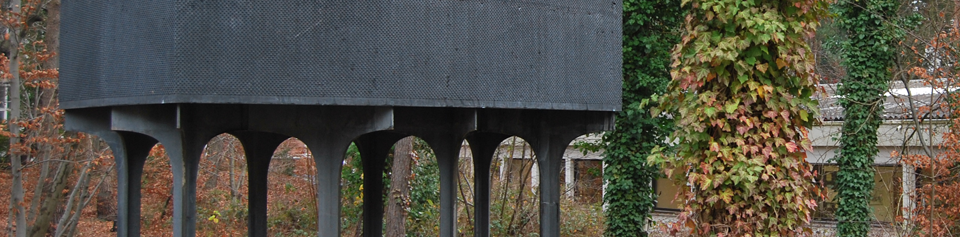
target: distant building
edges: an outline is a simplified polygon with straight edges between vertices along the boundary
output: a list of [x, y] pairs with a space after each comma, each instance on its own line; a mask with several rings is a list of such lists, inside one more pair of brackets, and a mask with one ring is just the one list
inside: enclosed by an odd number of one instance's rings
[[[898, 163], [900, 157], [891, 156], [895, 151], [900, 154], [918, 154], [923, 148], [917, 136], [923, 136], [928, 149], [935, 153], [939, 152], [938, 144], [942, 143], [942, 135], [949, 127], [947, 111], [932, 113], [924, 118], [919, 129], [914, 128], [915, 122], [910, 118], [911, 110], [908, 101], [912, 101], [914, 106], [940, 105], [945, 103], [945, 92], [925, 85], [921, 82], [915, 81], [906, 86], [901, 83], [892, 83], [891, 88], [886, 94], [883, 116], [884, 121], [878, 130], [878, 144], [879, 152], [874, 160], [875, 176], [875, 187], [870, 204], [876, 224], [892, 224], [905, 207], [909, 209], [915, 207], [916, 200], [912, 199], [910, 190], [915, 190], [918, 180], [917, 173], [924, 171], [904, 166]], [[832, 200], [836, 192], [831, 188], [838, 168], [833, 160], [839, 147], [838, 139], [843, 122], [843, 108], [837, 103], [836, 84], [822, 85], [824, 91], [819, 96], [822, 124], [809, 129], [809, 137], [813, 144], [813, 150], [807, 153], [807, 161], [813, 164], [818, 173], [818, 182], [825, 183], [827, 198], [820, 203], [820, 207], [814, 214], [815, 221], [835, 222], [834, 213], [837, 204]], [[660, 179], [656, 184], [656, 189], [659, 194], [657, 210], [663, 212], [678, 212], [680, 203], [674, 202], [674, 197], [679, 188], [667, 179]]]

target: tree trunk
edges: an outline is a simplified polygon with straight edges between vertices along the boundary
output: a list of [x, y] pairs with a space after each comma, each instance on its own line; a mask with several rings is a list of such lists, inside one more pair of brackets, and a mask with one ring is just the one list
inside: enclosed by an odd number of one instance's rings
[[[19, 30], [15, 28], [8, 29], [10, 58], [7, 72], [11, 74], [10, 87], [10, 116], [8, 122], [8, 126], [11, 136], [9, 140], [10, 144], [8, 153], [11, 163], [11, 172], [13, 184], [11, 190], [11, 211], [14, 215], [16, 226], [15, 233], [17, 237], [25, 237], [27, 234], [27, 226], [25, 212], [23, 204], [25, 191], [22, 182], [22, 166], [17, 146], [19, 142], [19, 128], [15, 121], [19, 120], [20, 106], [20, 84], [18, 54], [19, 38], [18, 40]], [[20, 14], [20, 6], [19, 1], [10, 1], [10, 11], [15, 14]]]
[[209, 159], [216, 158], [216, 159], [211, 167], [213, 168], [213, 172], [205, 182], [202, 188], [205, 191], [211, 190], [217, 188], [219, 184], [219, 177], [222, 165], [221, 163], [225, 158], [223, 145], [222, 144], [222, 136], [218, 136], [211, 139], [204, 151], [204, 159]]
[[[406, 203], [409, 198], [409, 180], [411, 172], [411, 167], [413, 147], [413, 137], [407, 137], [397, 142], [395, 146], [393, 162], [391, 172], [391, 183], [386, 210], [386, 236], [405, 236]], [[378, 178], [380, 175], [370, 175], [366, 178]]]
[[[88, 195], [87, 191], [89, 184], [89, 171], [93, 162], [87, 162], [87, 164], [83, 167], [80, 175], [74, 187], [71, 191], [66, 204], [63, 208], [56, 226], [56, 234], [53, 236], [59, 236], [66, 230], [70, 228], [65, 224], [73, 211], [82, 212], [82, 200]], [[46, 235], [36, 235], [35, 233], [34, 237], [41, 237]]]
[[[82, 210], [86, 207], [93, 198], [92, 193], [88, 192], [85, 192], [81, 199], [76, 201], [80, 202], [72, 213], [66, 213], [61, 218], [57, 226], [57, 231], [54, 237], [65, 236], [75, 236], [79, 219], [82, 214]], [[102, 177], [94, 187], [93, 192], [99, 190], [106, 179], [106, 177]], [[87, 175], [87, 181], [83, 182], [87, 185], [82, 189], [87, 191], [86, 186], [89, 186], [90, 179]], [[113, 171], [116, 166], [114, 163], [107, 171], [108, 173]], [[71, 214], [70, 218], [66, 220], [67, 214]]]
[[[59, 48], [59, 38], [60, 12], [61, 0], [51, 0], [46, 6], [47, 13], [45, 33], [43, 40], [48, 52], [58, 54]], [[58, 87], [54, 87], [50, 88], [43, 88], [41, 95], [38, 99], [38, 103], [37, 107], [44, 108], [57, 107], [56, 98]], [[59, 69], [59, 56], [54, 56], [43, 62], [43, 68], [48, 69]], [[58, 78], [50, 78], [49, 80], [58, 84]]]
[[[70, 195], [66, 200], [66, 205], [61, 206], [59, 202], [52, 206], [60, 211], [55, 213], [59, 218], [56, 224], [56, 232], [59, 233], [65, 229], [64, 224], [64, 216], [70, 215], [72, 209], [74, 209], [76, 197], [78, 192], [83, 196], [83, 193], [87, 192], [87, 188], [89, 181], [89, 175], [94, 163], [93, 161], [87, 161], [81, 169], [80, 167], [79, 176], [76, 182], [70, 191]], [[89, 137], [81, 140], [74, 149], [83, 152], [78, 156], [85, 157], [93, 157], [92, 146], [92, 139]], [[41, 232], [34, 232], [32, 236], [37, 237], [46, 236], [46, 231]], [[42, 213], [40, 218], [46, 218], [47, 213]], [[59, 189], [59, 196], [63, 195], [62, 189]], [[48, 219], [52, 220], [54, 212], [48, 214], [52, 216]], [[69, 167], [73, 167], [71, 163]], [[81, 206], [78, 210], [82, 210]], [[58, 234], [53, 235], [58, 237]]]
[[[44, 196], [43, 194], [45, 189], [50, 189], [51, 184], [48, 180], [50, 173], [50, 167], [49, 162], [45, 162], [50, 159], [45, 159], [41, 158], [40, 162], [44, 162], [41, 164], [41, 172], [38, 181], [37, 185], [35, 185], [34, 190], [33, 199], [32, 197], [31, 205], [26, 218], [27, 221], [36, 221], [36, 215], [37, 211], [40, 207], [39, 205], [42, 201]], [[41, 156], [47, 158], [49, 157]]]
[[[44, 39], [47, 51], [53, 53], [59, 53], [59, 37], [60, 15], [61, 0], [51, 0], [47, 5], [45, 9], [47, 10], [46, 29]], [[55, 69], [59, 67], [59, 56], [55, 56], [48, 59], [44, 64], [44, 68], [51, 69]]]
[[[116, 221], [117, 215], [117, 209], [116, 205], [118, 204], [117, 195], [118, 185], [117, 172], [113, 172], [116, 167], [116, 163], [114, 163], [112, 168], [102, 173], [102, 175], [105, 179], [103, 188], [98, 189], [97, 205], [98, 218], [103, 220]], [[106, 153], [105, 142], [94, 139], [91, 146], [94, 147], [90, 150], [99, 154], [103, 154]]]
[[232, 182], [235, 184], [231, 187], [233, 195], [232, 200], [236, 202], [240, 201], [243, 194], [240, 190], [246, 180], [246, 175], [247, 167], [245, 162], [241, 162], [237, 170], [237, 174], [236, 179]]
[[225, 154], [226, 153], [226, 149], [224, 149], [224, 154], [223, 156], [228, 159], [229, 163], [228, 162], [229, 167], [228, 178], [228, 185], [230, 190], [230, 194], [231, 200], [232, 202], [233, 198], [238, 194], [234, 188], [235, 164], [233, 158]]
[[206, 191], [217, 188], [219, 184], [219, 180], [220, 168], [221, 164], [219, 163], [223, 160], [223, 156], [216, 155], [214, 156], [218, 158], [217, 159], [212, 166], [214, 171], [213, 172], [211, 176], [205, 181], [203, 186], [203, 190]]
[[72, 172], [73, 164], [62, 163], [54, 179], [54, 186], [51, 190], [50, 196], [44, 200], [43, 204], [38, 213], [37, 218], [30, 232], [30, 236], [37, 237], [41, 237], [46, 236], [50, 228], [51, 223], [58, 209], [60, 208], [64, 194], [63, 190], [67, 188], [67, 176]]
[[115, 195], [114, 191], [117, 188], [113, 186], [116, 182], [114, 176], [110, 173], [103, 173], [102, 175], [106, 179], [105, 183], [109, 184], [106, 187], [98, 189], [96, 199], [96, 214], [98, 219], [103, 220], [116, 220], [116, 211], [115, 207], [117, 200], [115, 199]]
[[[31, 211], [30, 215], [35, 212], [37, 216], [29, 233], [30, 236], [47, 236], [58, 210], [62, 208], [64, 196], [64, 189], [68, 188], [69, 178], [75, 168], [73, 164], [65, 163], [60, 165], [51, 184], [50, 193], [46, 194], [38, 210]], [[46, 25], [44, 41], [48, 51], [52, 53], [57, 53], [59, 48], [60, 0], [52, 0], [45, 6], [47, 10]], [[56, 106], [56, 87], [51, 88], [42, 88], [37, 100], [36, 111]], [[57, 137], [59, 131], [53, 128], [57, 121], [48, 114], [39, 113], [43, 126], [48, 128], [40, 129], [35, 135], [43, 137]], [[44, 162], [55, 158], [68, 159], [66, 153], [57, 153], [55, 145], [48, 144], [39, 144], [40, 149], [38, 157]], [[60, 67], [56, 56], [43, 63], [43, 67], [52, 69]], [[11, 89], [12, 96], [19, 96], [19, 82], [11, 84]], [[37, 186], [44, 185], [45, 181], [41, 179], [37, 181]], [[36, 199], [34, 205], [40, 202], [40, 199]], [[16, 41], [20, 41], [19, 34], [18, 32]], [[19, 45], [11, 43], [11, 48]], [[20, 102], [13, 105], [19, 108]], [[55, 82], [56, 78], [47, 79]], [[68, 151], [73, 146], [66, 146]], [[11, 49], [11, 55], [16, 56]], [[11, 35], [11, 41], [15, 37]], [[32, 27], [28, 25], [22, 27]], [[12, 98], [10, 103], [14, 103]]]

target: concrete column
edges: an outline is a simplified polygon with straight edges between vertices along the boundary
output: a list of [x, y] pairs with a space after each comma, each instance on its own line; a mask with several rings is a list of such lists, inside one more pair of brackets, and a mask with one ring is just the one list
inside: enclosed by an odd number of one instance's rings
[[[340, 173], [345, 153], [351, 142], [364, 134], [386, 129], [392, 126], [392, 110], [386, 108], [366, 107], [325, 107], [317, 108], [298, 106], [289, 107], [267, 106], [251, 107], [246, 119], [251, 126], [251, 130], [264, 131], [273, 131], [298, 138], [306, 144], [313, 154], [316, 168], [317, 206], [318, 228], [317, 235], [323, 237], [340, 237]], [[297, 116], [276, 116], [281, 114], [291, 114]]]
[[396, 131], [418, 136], [428, 143], [435, 153], [439, 168], [440, 182], [440, 219], [439, 228], [441, 237], [453, 237], [456, 233], [456, 207], [458, 184], [458, 166], [460, 150], [465, 136], [470, 132], [476, 130], [476, 124], [477, 118], [475, 110], [451, 109], [428, 110], [421, 108], [403, 108], [395, 110]]
[[362, 136], [354, 141], [362, 158], [364, 176], [363, 183], [363, 236], [368, 237], [379, 237], [383, 236], [383, 216], [384, 210], [383, 201], [383, 181], [380, 173], [385, 167], [385, 159], [389, 153], [391, 148], [396, 142], [404, 137], [404, 135], [384, 132], [377, 132]]
[[117, 201], [117, 236], [140, 236], [141, 182], [144, 163], [149, 151], [158, 142], [154, 138], [140, 133], [112, 131], [112, 112], [110, 108], [94, 108], [90, 109], [79, 109], [66, 111], [66, 119], [64, 127], [69, 130], [85, 132], [100, 137], [111, 147], [117, 167], [117, 180], [118, 184]]
[[506, 139], [506, 135], [490, 133], [471, 133], [466, 138], [470, 145], [473, 156], [475, 185], [474, 196], [475, 221], [474, 234], [475, 237], [486, 237], [490, 236], [490, 217], [489, 213], [490, 205], [490, 168], [494, 153], [499, 146], [500, 142]]
[[163, 145], [170, 160], [173, 177], [173, 236], [195, 236], [197, 216], [196, 209], [196, 183], [199, 160], [204, 146], [209, 140], [223, 131], [221, 126], [227, 126], [227, 122], [213, 123], [216, 118], [200, 116], [197, 111], [203, 111], [213, 113], [223, 113], [209, 109], [201, 109], [192, 105], [174, 104], [166, 105], [136, 106], [111, 108], [110, 117], [110, 125], [112, 130], [144, 134], [157, 140]]
[[915, 212], [916, 205], [916, 201], [914, 200], [916, 187], [916, 170], [914, 166], [908, 165], [902, 165], [902, 174], [901, 183], [902, 191], [901, 196], [903, 209], [902, 214], [904, 218], [904, 226], [908, 227], [913, 224], [908, 221], [912, 219]]
[[559, 180], [563, 153], [570, 142], [575, 136], [568, 138], [552, 134], [542, 134], [530, 144], [533, 144], [539, 165], [539, 174], [540, 180], [546, 181], [539, 185], [540, 191], [540, 236], [560, 236], [560, 210], [559, 206], [561, 192]]
[[173, 175], [173, 222], [174, 236], [195, 236], [196, 230], [197, 215], [196, 204], [196, 182], [197, 178], [199, 161], [204, 147], [208, 140], [206, 139], [185, 139], [178, 133], [169, 133], [158, 136], [158, 140], [162, 143], [170, 159]]
[[340, 184], [341, 169], [345, 153], [352, 139], [342, 136], [342, 134], [325, 134], [309, 138], [301, 138], [311, 151], [315, 162], [316, 170], [316, 181], [318, 216], [318, 236], [323, 237], [340, 237], [340, 193], [341, 189]]
[[271, 133], [237, 132], [233, 134], [241, 143], [244, 149], [247, 164], [248, 174], [248, 236], [257, 237], [263, 237], [267, 236], [268, 185], [268, 175], [270, 162], [274, 152], [279, 145], [289, 137]]
[[[139, 236], [140, 180], [144, 161], [151, 147], [158, 141], [164, 145], [171, 161], [173, 180], [174, 211], [173, 216], [173, 236], [194, 236], [197, 222], [196, 203], [196, 183], [199, 160], [205, 144], [217, 134], [234, 131], [258, 131], [295, 136], [302, 139], [314, 152], [317, 164], [319, 236], [339, 236], [339, 193], [340, 169], [345, 151], [351, 140], [364, 134], [393, 128], [393, 109], [382, 107], [321, 107], [299, 106], [174, 104], [173, 104], [158, 105], [143, 105], [69, 110], [65, 127], [70, 130], [90, 132], [104, 138], [113, 148], [117, 158], [119, 190], [118, 195], [119, 236]], [[251, 222], [249, 226], [251, 236], [265, 236], [266, 173], [272, 151], [284, 139], [258, 138], [269, 140], [256, 142], [241, 135], [241, 139], [247, 150], [250, 164], [250, 204]], [[291, 116], [276, 116], [282, 114]]]
[[565, 159], [565, 168], [564, 166], [565, 174], [565, 192], [568, 198], [572, 200], [575, 198], [575, 189], [576, 185], [575, 174], [575, 166], [574, 162], [572, 158]]
[[115, 157], [117, 168], [117, 178], [118, 186], [117, 198], [118, 202], [116, 219], [117, 231], [117, 236], [123, 237], [132, 236], [140, 236], [141, 183], [142, 176], [145, 160], [148, 155], [150, 150], [158, 141], [145, 135], [133, 133], [125, 133], [103, 132], [99, 137], [108, 143]]
[[442, 137], [430, 138], [426, 137], [422, 138], [427, 141], [431, 146], [436, 156], [439, 168], [440, 182], [440, 220], [439, 224], [441, 237], [453, 237], [456, 233], [456, 220], [457, 218], [456, 209], [458, 178], [458, 166], [460, 145], [463, 139], [443, 136]]
[[268, 106], [249, 106], [243, 117], [250, 130], [259, 131], [268, 131], [291, 136], [298, 138], [306, 144], [313, 154], [316, 168], [317, 205], [318, 228], [317, 235], [323, 237], [340, 237], [340, 173], [345, 153], [350, 143], [361, 135], [387, 129], [393, 126], [392, 115], [392, 109], [376, 107], [346, 107]]
[[493, 109], [481, 111], [477, 114], [478, 131], [499, 133], [519, 136], [529, 142], [537, 158], [538, 162], [533, 170], [536, 174], [532, 177], [532, 181], [544, 181], [539, 185], [540, 195], [540, 236], [560, 236], [560, 213], [559, 202], [561, 193], [559, 180], [560, 176], [560, 170], [563, 165], [562, 156], [571, 141], [580, 135], [587, 133], [612, 129], [614, 114], [605, 112], [600, 113], [572, 111], [538, 111], [516, 110], [498, 110]]

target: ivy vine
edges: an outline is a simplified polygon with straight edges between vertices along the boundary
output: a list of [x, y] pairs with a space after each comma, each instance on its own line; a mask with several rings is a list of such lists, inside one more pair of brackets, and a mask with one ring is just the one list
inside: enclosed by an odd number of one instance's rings
[[669, 122], [662, 117], [652, 116], [647, 112], [649, 105], [641, 105], [641, 101], [655, 94], [665, 93], [669, 78], [670, 50], [679, 40], [680, 2], [671, 0], [624, 0], [623, 25], [623, 107], [616, 119], [616, 130], [605, 134], [604, 139], [606, 146], [604, 152], [605, 171], [604, 178], [607, 184], [604, 201], [607, 206], [605, 213], [606, 228], [605, 236], [646, 236], [644, 229], [656, 204], [656, 197], [652, 185], [660, 176], [659, 167], [645, 163], [645, 159], [651, 149], [658, 145], [662, 145], [670, 131]]
[[839, 102], [844, 108], [844, 121], [840, 138], [840, 147], [835, 160], [839, 167], [834, 189], [838, 192], [834, 198], [838, 205], [835, 215], [838, 221], [837, 234], [841, 236], [868, 236], [870, 216], [869, 203], [874, 186], [874, 157], [878, 154], [877, 143], [877, 130], [882, 120], [881, 116], [884, 93], [888, 87], [888, 82], [892, 77], [890, 69], [895, 58], [898, 34], [890, 20], [894, 18], [899, 4], [894, 0], [844, 0], [838, 2], [835, 9], [837, 14], [836, 24], [847, 36], [843, 42], [841, 55], [847, 74], [841, 81], [842, 85], [838, 88]]
[[[821, 189], [813, 184], [814, 173], [804, 151], [812, 149], [806, 130], [815, 121], [817, 102], [811, 98], [815, 90], [814, 58], [804, 38], [812, 38], [820, 19], [826, 16], [827, 2], [818, 0], [684, 0], [682, 4], [691, 6], [686, 16], [681, 41], [673, 51], [672, 81], [658, 108], [672, 115], [678, 128], [670, 138], [678, 145], [672, 153], [658, 146], [648, 158], [650, 162], [663, 165], [665, 173], [681, 186], [679, 200], [686, 200], [677, 225], [670, 226], [672, 231], [677, 232], [688, 229], [698, 236], [792, 236], [811, 231], [802, 227], [810, 221], [812, 213], [817, 206], [816, 199], [822, 197]], [[659, 109], [653, 109], [652, 114], [660, 114]]]

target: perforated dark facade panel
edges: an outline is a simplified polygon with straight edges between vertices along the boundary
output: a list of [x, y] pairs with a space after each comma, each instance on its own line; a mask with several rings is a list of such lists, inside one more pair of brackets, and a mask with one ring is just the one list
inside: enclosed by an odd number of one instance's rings
[[619, 110], [621, 85], [621, 1], [579, 0], [480, 1], [344, 0], [335, 1], [309, 0], [255, 1], [245, 0], [72, 0], [62, 4], [61, 80], [61, 106], [66, 109], [135, 104], [185, 103], [356, 105], [587, 110]]

